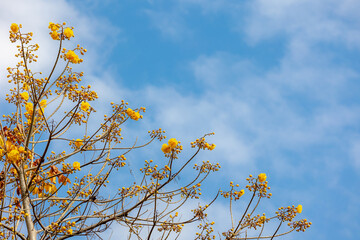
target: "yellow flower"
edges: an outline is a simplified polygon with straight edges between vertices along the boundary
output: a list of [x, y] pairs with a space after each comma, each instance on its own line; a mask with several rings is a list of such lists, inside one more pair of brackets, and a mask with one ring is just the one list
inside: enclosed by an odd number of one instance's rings
[[139, 113], [134, 111], [130, 108], [129, 107], [126, 111], [126, 112], [130, 118], [137, 121], [141, 116]]
[[56, 31], [60, 28], [59, 27], [58, 25], [51, 22], [50, 21], [48, 28], [52, 30], [50, 31]]
[[133, 110], [130, 108], [129, 107], [126, 111], [127, 114], [130, 115], [132, 114]]
[[68, 229], [67, 232], [70, 236], [71, 235], [73, 234], [73, 230], [72, 229]]
[[46, 98], [45, 100], [44, 98], [41, 102], [40, 100], [40, 103], [39, 103], [41, 107], [42, 107], [46, 106], [47, 102]]
[[211, 150], [212, 150], [217, 146], [215, 144], [211, 144], [211, 145], [207, 143], [205, 143], [205, 148]]
[[81, 109], [82, 110], [86, 112], [89, 110], [90, 106], [91, 105], [87, 102], [82, 102], [80, 107]]
[[74, 34], [72, 29], [70, 28], [66, 28], [64, 31], [64, 35], [69, 39], [72, 37], [74, 37]]
[[80, 163], [79, 162], [75, 162], [73, 163], [73, 167], [75, 170], [79, 170], [80, 171], [81, 170], [80, 165]]
[[24, 92], [20, 94], [21, 98], [22, 98], [26, 101], [28, 101], [29, 97], [29, 94], [26, 92]]
[[13, 150], [8, 153], [8, 160], [13, 163], [14, 163], [18, 162], [20, 158], [20, 154], [18, 150], [16, 149]]
[[163, 144], [161, 149], [165, 154], [170, 152], [171, 150], [171, 149], [167, 144]]
[[266, 217], [265, 216], [261, 216], [258, 221], [260, 222], [258, 223], [264, 223], [266, 219]]
[[175, 148], [177, 146], [178, 142], [175, 138], [172, 138], [168, 140], [168, 144], [171, 149]]
[[79, 148], [83, 145], [83, 141], [81, 139], [77, 139], [74, 144], [77, 148]]
[[19, 31], [19, 27], [16, 23], [12, 23], [10, 27], [10, 28], [13, 33], [17, 33]]
[[131, 116], [132, 119], [137, 121], [140, 117], [140, 113], [136, 112], [133, 112], [135, 113]]
[[53, 32], [49, 35], [51, 36], [53, 40], [59, 40], [59, 38], [60, 40], [59, 35], [57, 31], [51, 31]]
[[302, 205], [299, 204], [296, 208], [296, 211], [299, 213], [303, 212], [302, 211]]
[[75, 64], [78, 63], [82, 62], [81, 61], [78, 56], [79, 55], [76, 55], [74, 51], [70, 50], [65, 54], [66, 59], [67, 59], [71, 62]]
[[33, 104], [31, 102], [27, 102], [25, 105], [25, 108], [28, 113], [31, 114], [33, 110]]
[[238, 196], [241, 197], [243, 195], [244, 195], [245, 192], [243, 188], [242, 190], [238, 192]]
[[48, 100], [44, 99], [43, 100], [39, 102], [39, 104], [41, 109], [42, 110], [38, 109], [38, 113], [41, 114], [43, 111], [44, 113], [44, 108], [46, 107], [47, 101]]
[[267, 176], [266, 175], [265, 173], [262, 173], [258, 175], [259, 182], [262, 182], [266, 181]]

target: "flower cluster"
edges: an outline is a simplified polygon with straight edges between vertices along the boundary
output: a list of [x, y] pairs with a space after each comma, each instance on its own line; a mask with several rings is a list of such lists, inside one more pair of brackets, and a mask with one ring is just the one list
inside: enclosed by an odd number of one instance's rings
[[280, 207], [276, 213], [278, 219], [282, 221], [292, 221], [292, 220], [297, 214], [302, 212], [302, 205], [298, 205], [296, 208], [293, 204], [292, 206], [284, 207]]
[[255, 178], [251, 175], [248, 176], [250, 177], [246, 179], [249, 183], [246, 187], [249, 191], [253, 191], [257, 192], [259, 197], [264, 197], [269, 198], [273, 195], [270, 193], [268, 193], [268, 190], [270, 190], [270, 186], [269, 188], [268, 183], [266, 180], [267, 177], [265, 173], [260, 173], [257, 178]]
[[168, 140], [168, 144], [164, 143], [162, 146], [161, 150], [166, 154], [166, 153], [170, 153], [171, 151], [175, 149], [175, 147], [180, 143], [174, 138], [172, 138]]
[[[20, 200], [16, 197], [12, 197], [11, 200], [12, 204], [4, 204], [3, 202], [2, 212], [0, 220], [1, 221], [0, 226], [1, 228], [5, 225], [10, 226], [15, 222], [20, 222], [25, 220], [23, 219], [29, 215], [29, 214], [25, 212], [23, 208], [20, 204]], [[14, 239], [13, 234], [12, 236], [12, 231], [7, 231], [6, 229], [2, 228], [0, 232], [0, 235], [1, 239]]]
[[132, 119], [137, 121], [138, 120], [141, 118], [143, 118], [142, 114], [141, 116], [139, 112], [134, 111], [130, 108], [127, 108], [126, 110], [126, 114]]
[[220, 191], [222, 196], [225, 198], [230, 198], [230, 200], [232, 200], [234, 199], [235, 201], [240, 199], [241, 196], [244, 195], [245, 191], [244, 189], [238, 190], [235, 189], [235, 187], [238, 188], [239, 186], [239, 184], [234, 185], [234, 184], [231, 180], [230, 185], [231, 189], [230, 190], [226, 192]]
[[[215, 149], [216, 145], [214, 144], [210, 144], [205, 141], [205, 137], [201, 137], [203, 138], [197, 139], [196, 138], [195, 142], [191, 142], [191, 147], [193, 148], [197, 147], [201, 149], [204, 149], [211, 150]], [[206, 134], [208, 135], [212, 135], [215, 133], [210, 133], [212, 134]]]
[[20, 97], [26, 101], [28, 101], [29, 97], [29, 96], [28, 92], [22, 92], [21, 94], [20, 92]]
[[66, 59], [70, 62], [76, 64], [81, 63], [83, 60], [79, 58], [79, 57], [74, 51], [70, 50], [68, 50], [68, 51], [65, 55], [65, 59]]
[[54, 222], [49, 226], [49, 230], [53, 232], [62, 233], [69, 235], [73, 235], [73, 231], [72, 227], [75, 227], [76, 222], [72, 222], [68, 221], [64, 226], [60, 226], [58, 223]]
[[211, 234], [215, 231], [214, 230], [212, 226], [216, 223], [214, 222], [210, 222], [212, 223], [206, 222], [204, 223], [200, 223], [197, 227], [201, 230], [195, 234], [197, 235], [195, 236], [199, 236], [195, 239], [200, 239], [207, 240], [216, 239], [216, 236]]
[[[22, 145], [24, 140], [20, 126], [19, 126], [14, 129], [10, 129], [5, 126], [1, 129], [0, 142], [0, 159], [7, 162], [12, 164], [19, 165], [20, 163], [33, 156], [30, 150], [26, 151], [24, 147], [20, 145]], [[1, 157], [5, 156], [5, 158]], [[1, 196], [0, 199], [1, 201]]]
[[82, 139], [73, 139], [68, 143], [71, 148], [77, 150], [86, 150], [92, 149], [93, 145], [92, 144], [90, 140], [89, 142], [89, 136], [84, 135], [84, 138]]
[[16, 163], [18, 163], [20, 159], [20, 154], [18, 150], [19, 149], [14, 149], [10, 151], [7, 156], [8, 157], [8, 161], [15, 164]]
[[63, 30], [65, 31], [63, 32], [66, 38], [69, 39], [72, 37], [74, 37], [74, 34], [72, 29], [71, 28], [67, 28]]
[[172, 138], [168, 140], [168, 143], [164, 143], [161, 148], [161, 149], [165, 155], [165, 157], [171, 157], [172, 159], [176, 159], [178, 158], [177, 154], [178, 154], [183, 150], [183, 146], [181, 144], [180, 146], [180, 141], [179, 141], [174, 138]]
[[91, 90], [91, 85], [86, 86], [79, 86], [78, 83], [82, 81], [81, 77], [83, 76], [83, 72], [77, 73], [71, 71], [71, 68], [68, 67], [69, 74], [66, 76], [64, 75], [60, 77], [59, 78], [56, 82], [56, 87], [59, 89], [55, 89], [55, 93], [59, 95], [63, 93], [64, 89], [67, 92], [66, 97], [70, 100], [74, 102], [82, 101], [84, 107], [86, 107], [83, 102], [92, 101], [93, 101], [98, 98], [97, 94], [96, 92]]
[[130, 187], [126, 187], [128, 188], [123, 187], [120, 189], [118, 189], [119, 193], [118, 194], [124, 197], [128, 197], [133, 198], [134, 196], [138, 196], [141, 194], [148, 192], [154, 192], [154, 187], [149, 187], [144, 185], [142, 186], [137, 185], [133, 185]]
[[58, 40], [60, 39], [60, 34], [59, 36], [58, 30], [60, 29], [61, 25], [59, 24], [57, 24], [50, 22], [48, 27], [51, 31], [50, 36], [53, 38], [51, 39]]
[[77, 147], [75, 148], [79, 148], [83, 145], [83, 141], [80, 139], [76, 139], [76, 142], [75, 140], [74, 145]]
[[245, 217], [244, 221], [242, 225], [243, 228], [246, 227], [250, 229], [253, 228], [254, 228], [256, 231], [257, 227], [262, 227], [265, 222], [269, 222], [270, 220], [268, 217], [267, 219], [264, 212], [262, 215], [258, 214], [254, 216], [251, 216], [251, 214], [247, 214]]
[[164, 221], [158, 229], [159, 232], [166, 231], [170, 231], [168, 232], [174, 231], [172, 232], [180, 233], [184, 225], [185, 224], [174, 224], [175, 220], [175, 218], [178, 218], [178, 212], [175, 212], [175, 215], [169, 215], [169, 219], [168, 221]]
[[307, 219], [301, 219], [303, 220], [296, 221], [289, 223], [288, 222], [288, 226], [289, 226], [294, 229], [298, 232], [301, 231], [303, 232], [312, 225], [312, 222], [308, 222]]
[[145, 166], [139, 170], [145, 174], [145, 176], [151, 176], [152, 179], [156, 179], [161, 180], [165, 178], [169, 178], [171, 172], [171, 168], [167, 165], [165, 165], [162, 169], [161, 167], [160, 169], [158, 165], [151, 166], [151, 163], [153, 163], [153, 159], [149, 161], [145, 160]]
[[51, 22], [49, 22], [49, 24], [48, 28], [52, 31], [56, 31], [60, 29], [61, 25], [60, 24], [56, 24]]
[[166, 221], [164, 221], [161, 225], [160, 229], [159, 227], [158, 230], [160, 232], [165, 231], [169, 231], [169, 232], [173, 231], [174, 232], [179, 233], [181, 232], [184, 225], [185, 224], [175, 224], [169, 223]]
[[149, 132], [151, 138], [156, 138], [161, 141], [162, 140], [166, 138], [167, 137], [162, 134], [166, 132], [160, 128], [157, 130], [148, 131], [148, 134]]
[[213, 164], [209, 162], [211, 161], [203, 161], [201, 165], [195, 164], [193, 168], [199, 171], [201, 172], [199, 173], [207, 173], [211, 171], [213, 172], [218, 171], [221, 167], [219, 163]]
[[[28, 33], [20, 33], [20, 28], [21, 30], [22, 26], [21, 24], [12, 23], [10, 27], [10, 32], [9, 30], [10, 35], [9, 37], [11, 42], [13, 43], [17, 41], [17, 40], [21, 40], [23, 44], [28, 44], [32, 39], [33, 34], [32, 32]], [[28, 57], [30, 61], [33, 56], [31, 54], [32, 51], [31, 48], [37, 44], [33, 45], [31, 45], [27, 47], [27, 50], [31, 50], [31, 51], [28, 51], [29, 54]], [[21, 52], [22, 50], [22, 49], [19, 45], [18, 48]], [[16, 54], [15, 56], [20, 56]]]
[[65, 27], [66, 23], [61, 24], [57, 24], [50, 22], [48, 28], [51, 30], [50, 35], [53, 40], [60, 40], [60, 37], [62, 37], [62, 39], [66, 39], [65, 38], [69, 40], [72, 37], [74, 37], [73, 29], [68, 27], [64, 29], [64, 25]]
[[199, 219], [203, 219], [207, 217], [207, 213], [205, 213], [205, 211], [209, 206], [210, 205], [206, 205], [203, 207], [199, 205], [199, 207], [195, 209], [191, 210], [194, 214], [194, 217]]
[[202, 195], [200, 185], [201, 187], [201, 183], [199, 183], [190, 187], [181, 187], [181, 191], [182, 195], [188, 197], [192, 198], [199, 199], [199, 196]]

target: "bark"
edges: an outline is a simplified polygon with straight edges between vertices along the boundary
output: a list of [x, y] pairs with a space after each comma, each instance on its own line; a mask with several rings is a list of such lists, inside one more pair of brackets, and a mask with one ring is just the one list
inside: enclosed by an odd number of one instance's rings
[[25, 179], [25, 174], [23, 169], [20, 169], [19, 177], [20, 181], [21, 196], [22, 196], [23, 201], [23, 205], [24, 211], [26, 214], [25, 218], [26, 226], [28, 234], [28, 239], [31, 240], [36, 240], [36, 236], [37, 234], [31, 215], [30, 202], [30, 198], [27, 189], [27, 187]]

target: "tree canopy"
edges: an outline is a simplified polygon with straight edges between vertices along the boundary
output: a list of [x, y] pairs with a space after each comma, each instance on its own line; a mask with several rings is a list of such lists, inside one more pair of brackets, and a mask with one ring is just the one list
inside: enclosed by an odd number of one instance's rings
[[[101, 233], [108, 230], [113, 222], [122, 225], [124, 238], [139, 239], [177, 239], [189, 224], [198, 224], [198, 232], [194, 235], [193, 239], [258, 239], [279, 237], [294, 231], [304, 231], [312, 224], [305, 219], [295, 220], [296, 216], [302, 212], [302, 205], [281, 207], [271, 215], [258, 214], [261, 200], [271, 198], [266, 174], [262, 173], [246, 178], [247, 184], [243, 190], [238, 183], [230, 182], [230, 186], [222, 186], [213, 200], [202, 206], [199, 202], [202, 192], [201, 186], [204, 180], [220, 169], [220, 164], [204, 161], [200, 164], [193, 163], [196, 156], [202, 151], [213, 151], [217, 146], [206, 139], [215, 133], [206, 134], [190, 143], [193, 150], [192, 155], [186, 159], [181, 155], [183, 144], [174, 137], [167, 140], [163, 129], [149, 130], [149, 139], [140, 144], [136, 142], [128, 146], [123, 143], [122, 125], [129, 121], [140, 121], [145, 111], [144, 107], [130, 107], [126, 101], [115, 99], [110, 104], [112, 111], [95, 127], [89, 124], [96, 110], [91, 104], [99, 97], [90, 85], [82, 85], [84, 73], [73, 71], [73, 65], [84, 61], [80, 58], [88, 51], [79, 45], [71, 49], [64, 48], [65, 43], [74, 39], [74, 29], [63, 23], [49, 23], [49, 37], [58, 42], [58, 49], [54, 64], [46, 75], [41, 72], [33, 72], [30, 67], [37, 62], [39, 45], [32, 43], [33, 32], [23, 33], [21, 25], [14, 23], [10, 26], [10, 41], [18, 44], [16, 57], [20, 59], [16, 66], [7, 68], [9, 83], [13, 85], [6, 97], [7, 103], [12, 106], [13, 112], [4, 115], [0, 125], [0, 154], [1, 158], [0, 189], [0, 239], [60, 239], [90, 237], [101, 240]], [[133, 160], [127, 158], [128, 153], [140, 149], [140, 148], [158, 147], [163, 153], [163, 159], [157, 161], [145, 160], [143, 167], [137, 170], [142, 178], [136, 181], [116, 182], [111, 176], [117, 173], [132, 170], [124, 167]], [[228, 226], [221, 222], [216, 223], [216, 216], [207, 215], [207, 210], [222, 197], [229, 202], [229, 218], [232, 225]], [[246, 193], [250, 196], [244, 212], [238, 217], [233, 210]], [[194, 173], [190, 182], [178, 182], [177, 178], [184, 173], [184, 169], [193, 169]], [[264, 235], [266, 227], [275, 226], [269, 222], [277, 222], [277, 226], [270, 235]], [[191, 201], [198, 203], [197, 207], [185, 214], [187, 204]], [[285, 221], [289, 228], [281, 232], [280, 227]], [[149, 145], [156, 140], [164, 142], [160, 148], [157, 144]]]

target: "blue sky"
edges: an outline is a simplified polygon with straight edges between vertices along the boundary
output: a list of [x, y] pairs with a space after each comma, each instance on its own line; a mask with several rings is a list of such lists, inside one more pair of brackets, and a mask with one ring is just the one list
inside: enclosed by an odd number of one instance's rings
[[[358, 184], [360, 177], [360, 14], [360, 2], [356, 0], [254, 0], [250, 1], [220, 0], [150, 0], [56, 1], [35, 0], [27, 1], [0, 2], [0, 40], [2, 56], [0, 60], [0, 92], [3, 97], [6, 88], [5, 69], [16, 61], [11, 58], [15, 47], [8, 43], [8, 27], [13, 22], [22, 23], [27, 30], [35, 32], [35, 38], [41, 46], [39, 68], [46, 68], [54, 47], [48, 35], [47, 25], [49, 21], [67, 22], [75, 28], [76, 40], [86, 47], [89, 51], [81, 68], [89, 82], [97, 89], [101, 98], [99, 106], [115, 99], [125, 99], [135, 106], [145, 106], [148, 110], [143, 121], [128, 127], [129, 136], [143, 136], [147, 130], [161, 127], [167, 130], [169, 136], [176, 137], [185, 143], [213, 130], [217, 134], [210, 139], [218, 146], [212, 153], [203, 152], [199, 159], [221, 162], [222, 171], [208, 180], [210, 184], [227, 183], [232, 180], [246, 185], [244, 180], [248, 174], [266, 172], [274, 197], [263, 206], [267, 210], [274, 210], [278, 207], [301, 203], [304, 207], [303, 216], [312, 221], [314, 225], [305, 233], [293, 234], [285, 239], [358, 239], [360, 210]], [[155, 145], [149, 152], [160, 157]], [[213, 191], [210, 187], [204, 199], [210, 198]], [[216, 205], [216, 209], [222, 209], [226, 202]], [[147, 154], [139, 154], [138, 159]]]

